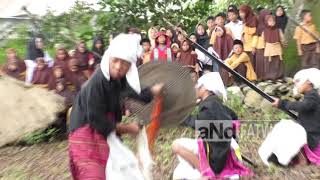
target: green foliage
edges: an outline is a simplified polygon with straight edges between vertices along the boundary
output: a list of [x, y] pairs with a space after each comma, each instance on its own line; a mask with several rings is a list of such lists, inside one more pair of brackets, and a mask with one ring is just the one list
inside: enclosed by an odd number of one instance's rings
[[[174, 24], [182, 23], [188, 32], [194, 31], [194, 27], [200, 22], [205, 23], [205, 19], [210, 15], [215, 15], [220, 12], [225, 12], [229, 4], [234, 4], [238, 6], [242, 4], [250, 4], [253, 8], [262, 7], [274, 8], [281, 1], [273, 0], [274, 1], [266, 0], [228, 0], [228, 3], [222, 0], [214, 2], [208, 0], [204, 1], [200, 0], [195, 1], [173, 0], [160, 1], [156, 0], [101, 0], [100, 3], [104, 10], [106, 8], [110, 10], [108, 13], [101, 14], [97, 24], [105, 24], [105, 28], [109, 29], [112, 31], [120, 31], [129, 26], [134, 26], [143, 29], [147, 29], [151, 26], [166, 27], [168, 26], [165, 19]], [[292, 0], [285, 0], [280, 4], [288, 5]]]
[[295, 40], [292, 39], [289, 43], [288, 47], [284, 50], [284, 58], [285, 68], [288, 76], [293, 76], [295, 73], [300, 67], [300, 57], [298, 56], [296, 43]]
[[84, 2], [76, 2], [76, 5], [69, 11], [57, 16], [53, 15], [53, 12], [49, 11], [46, 15], [42, 17], [37, 19], [32, 20], [40, 24], [40, 28], [38, 33], [44, 35], [46, 41], [49, 48], [53, 48], [55, 43], [60, 43], [64, 44], [69, 48], [74, 47], [75, 42], [80, 39], [87, 41], [91, 40], [93, 35], [95, 32], [93, 27], [90, 22], [95, 13], [93, 9], [89, 7], [89, 4]]
[[[293, 76], [297, 70], [299, 70], [301, 62], [300, 57], [298, 56], [296, 43], [295, 40], [291, 39], [289, 39], [289, 45], [284, 51], [284, 60], [286, 69], [287, 70], [285, 71], [290, 73], [286, 75]], [[320, 1], [312, 0], [306, 0], [304, 6], [305, 4], [305, 9], [312, 9], [313, 21], [319, 29], [320, 27], [320, 13], [319, 9], [320, 5]], [[293, 35], [292, 34], [288, 34], [291, 36], [288, 38], [292, 38]]]
[[[6, 49], [9, 48], [13, 48], [17, 50], [18, 58], [19, 56], [22, 60], [24, 59], [26, 55], [26, 51], [27, 45], [28, 40], [23, 38], [18, 38], [20, 39], [12, 39], [8, 40], [8, 41], [5, 46], [1, 47], [0, 48], [0, 64], [4, 64], [7, 58], [6, 57]], [[55, 49], [52, 47], [48, 46], [46, 49], [52, 58], [55, 54]]]
[[[273, 1], [263, 0], [228, 0], [228, 3], [220, 0], [215, 2], [207, 0], [188, 1], [182, 0], [126, 0], [102, 0], [97, 3], [102, 7], [100, 11], [93, 10], [88, 3], [82, 2], [77, 2], [75, 6], [70, 11], [54, 17], [53, 12], [49, 11], [45, 16], [33, 18], [34, 24], [38, 24], [39, 28], [35, 30], [43, 34], [51, 48], [56, 43], [64, 43], [69, 47], [73, 47], [75, 42], [80, 39], [88, 41], [96, 34], [101, 34], [107, 37], [107, 35], [113, 32], [123, 32], [125, 28], [132, 26], [147, 30], [150, 26], [167, 27], [168, 25], [166, 20], [174, 24], [182, 23], [188, 32], [194, 31], [194, 27], [200, 22], [205, 23], [205, 19], [210, 15], [215, 15], [220, 12], [224, 12], [229, 4], [234, 4], [238, 5], [243, 4], [249, 4], [255, 8], [259, 6], [274, 8], [280, 1], [274, 0]], [[281, 2], [286, 5], [292, 1], [286, 0]]]
[[8, 42], [5, 46], [0, 48], [0, 64], [1, 64], [5, 63], [6, 59], [6, 49], [9, 48], [15, 48], [17, 51], [18, 55], [20, 58], [24, 58], [25, 57], [25, 53], [26, 45], [27, 41], [24, 39], [15, 39], [8, 41]]
[[319, 31], [320, 25], [320, 10], [319, 12], [320, 5], [320, 1], [316, 1], [311, 8], [313, 16], [313, 21], [317, 26]]
[[[74, 47], [76, 41], [82, 39], [86, 41], [90, 41], [94, 35], [99, 34], [104, 35], [106, 39], [108, 35], [113, 32], [122, 32], [128, 27], [137, 27], [146, 30], [151, 26], [168, 27], [168, 24], [166, 20], [174, 24], [182, 23], [189, 34], [192, 30], [193, 32], [196, 25], [200, 22], [205, 23], [206, 18], [210, 15], [215, 15], [220, 12], [224, 12], [229, 4], [234, 4], [238, 5], [246, 3], [251, 5], [255, 8], [259, 6], [274, 8], [278, 2], [274, 0], [273, 2], [265, 0], [240, 0], [242, 1], [229, 0], [227, 4], [223, 1], [218, 1], [214, 3], [208, 0], [204, 1], [196, 0], [198, 1], [170, 0], [112, 0], [102, 0], [98, 2], [101, 7], [100, 11], [93, 10], [88, 3], [82, 2], [77, 2], [75, 6], [70, 11], [57, 16], [53, 16], [53, 12], [49, 12], [43, 17], [34, 18], [33, 21], [40, 26], [37, 30], [44, 35], [51, 49], [55, 43], [62, 43], [70, 47]], [[287, 3], [291, 0], [286, 0], [282, 3]]]
[[243, 107], [243, 102], [240, 97], [229, 92], [228, 93], [228, 99], [226, 103], [224, 104], [233, 110], [234, 111], [235, 111], [238, 116], [242, 118], [248, 118], [247, 116], [249, 113], [247, 109]]
[[253, 7], [254, 8], [261, 7], [273, 9], [277, 6], [279, 5], [283, 5], [289, 7], [287, 6], [292, 5], [293, 1], [294, 0], [226, 0], [229, 2], [225, 4], [234, 4], [238, 6], [240, 6], [242, 4], [247, 4]]
[[49, 141], [49, 142], [53, 140], [56, 135], [60, 132], [60, 129], [54, 128], [50, 128], [44, 131], [37, 131], [33, 133], [28, 135], [24, 138], [23, 142], [30, 145], [40, 143]]

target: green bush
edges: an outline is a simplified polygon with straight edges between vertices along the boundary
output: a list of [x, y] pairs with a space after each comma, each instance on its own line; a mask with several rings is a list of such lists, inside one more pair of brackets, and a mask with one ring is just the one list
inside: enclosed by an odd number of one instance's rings
[[299, 70], [300, 66], [300, 57], [298, 55], [297, 50], [297, 46], [295, 40], [291, 40], [289, 43], [288, 47], [284, 50], [284, 59], [286, 75], [291, 77]]
[[[6, 57], [6, 49], [9, 48], [13, 48], [17, 50], [18, 57], [19, 57], [23, 60], [25, 59], [27, 51], [27, 44], [28, 40], [26, 39], [10, 39], [6, 44], [5, 46], [1, 47], [0, 48], [0, 64], [1, 64], [5, 63], [7, 58]], [[47, 50], [49, 54], [53, 59], [55, 56], [55, 49], [52, 47], [46, 47], [46, 52]]]
[[51, 142], [60, 131], [60, 129], [54, 128], [50, 128], [44, 131], [37, 131], [26, 136], [22, 142], [24, 142], [29, 145], [36, 144], [44, 142]]
[[16, 49], [19, 57], [23, 59], [25, 58], [25, 53], [27, 42], [25, 39], [12, 39], [7, 42], [5, 46], [0, 48], [0, 64], [1, 64], [5, 63], [6, 59], [6, 49], [8, 48], [12, 48]]

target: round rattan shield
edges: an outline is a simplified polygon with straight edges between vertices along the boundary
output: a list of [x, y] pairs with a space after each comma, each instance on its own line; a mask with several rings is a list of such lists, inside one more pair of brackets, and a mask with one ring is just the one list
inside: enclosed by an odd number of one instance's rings
[[[146, 87], [150, 87], [156, 83], [164, 83], [163, 102], [161, 115], [159, 116], [161, 123], [161, 127], [172, 127], [176, 126], [182, 122], [188, 115], [190, 115], [195, 106], [196, 98], [194, 86], [194, 82], [191, 80], [190, 71], [189, 69], [175, 63], [171, 63], [151, 62], [143, 65], [139, 67], [139, 76], [142, 89]], [[128, 102], [129, 108], [132, 114], [132, 117], [136, 117], [138, 120], [144, 124], [148, 124], [150, 121], [152, 109], [154, 102], [146, 104], [130, 99]]]

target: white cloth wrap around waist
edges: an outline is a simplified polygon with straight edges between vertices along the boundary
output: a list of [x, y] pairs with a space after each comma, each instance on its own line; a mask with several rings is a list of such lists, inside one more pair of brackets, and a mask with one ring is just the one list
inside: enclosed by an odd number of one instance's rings
[[297, 155], [302, 147], [307, 143], [307, 137], [305, 129], [301, 125], [297, 123], [292, 120], [282, 120], [276, 124], [272, 130], [268, 135], [260, 147], [258, 151], [260, 157], [265, 165], [269, 166], [268, 159], [272, 154], [275, 154], [280, 164], [286, 166], [290, 163], [291, 159]]

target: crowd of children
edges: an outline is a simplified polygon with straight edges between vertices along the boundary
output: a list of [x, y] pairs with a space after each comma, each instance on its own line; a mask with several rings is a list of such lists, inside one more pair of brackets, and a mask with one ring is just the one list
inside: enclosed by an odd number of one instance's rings
[[71, 106], [76, 94], [80, 91], [81, 87], [93, 73], [100, 63], [105, 50], [104, 41], [101, 37], [96, 37], [93, 42], [92, 51], [88, 50], [84, 41], [80, 41], [75, 49], [69, 51], [61, 45], [57, 45], [54, 59], [51, 58], [48, 53], [44, 51], [44, 47], [43, 38], [39, 37], [34, 37], [28, 44], [26, 60], [23, 61], [17, 54], [16, 50], [12, 48], [7, 49], [7, 63], [2, 68], [1, 72], [24, 82], [28, 85], [32, 85], [45, 88], [58, 94], [65, 97], [67, 107]]
[[[189, 42], [180, 32], [184, 32], [182, 24], [176, 27], [162, 28], [158, 31], [157, 27], [151, 27], [148, 31], [148, 35], [140, 42], [143, 50], [137, 65], [144, 64], [151, 61], [171, 62], [175, 61], [197, 73], [198, 77], [208, 71], [219, 72], [223, 80], [226, 85], [232, 85], [234, 81], [233, 77], [223, 69], [219, 68], [218, 64], [207, 57], [200, 51], [193, 46], [192, 43], [197, 43], [248, 79], [252, 81], [275, 80], [280, 79], [284, 76], [283, 49], [286, 45], [284, 34], [288, 20], [285, 12], [285, 8], [281, 6], [277, 7], [274, 14], [270, 10], [261, 8], [255, 12], [249, 5], [242, 5], [238, 8], [230, 4], [226, 13], [221, 12], [214, 16], [208, 16], [206, 25], [199, 23], [195, 28], [195, 32], [190, 34], [189, 38], [193, 42]], [[61, 46], [56, 48], [56, 56], [54, 61], [44, 49], [43, 40], [40, 36], [32, 39], [28, 46], [27, 55], [24, 62], [19, 59], [15, 50], [11, 49], [7, 49], [7, 63], [3, 68], [3, 72], [21, 80], [25, 79], [27, 83], [38, 85], [54, 90], [54, 81], [58, 78], [54, 76], [54, 70], [58, 68], [63, 70], [62, 76], [65, 80], [66, 86], [73, 91], [79, 88], [86, 79], [90, 77], [100, 62], [105, 50], [105, 43], [102, 37], [98, 36], [93, 41], [92, 51], [89, 51], [84, 41], [79, 41], [74, 50], [69, 51]], [[302, 24], [296, 27], [294, 38], [297, 42], [298, 55], [301, 55], [301, 64], [302, 68], [319, 68], [320, 64], [320, 49], [318, 39], [313, 38], [318, 35], [316, 27], [312, 22], [312, 17], [311, 12], [307, 10], [302, 10], [301, 15]], [[136, 31], [135, 27], [130, 30]]]
[[[276, 7], [274, 14], [271, 10], [260, 8], [255, 12], [249, 5], [242, 5], [238, 8], [231, 5], [228, 9], [226, 13], [222, 12], [207, 18], [207, 26], [200, 23], [195, 27], [195, 32], [190, 34], [189, 38], [193, 43], [197, 43], [206, 49], [245, 77], [252, 81], [276, 80], [284, 77], [285, 73], [284, 65], [283, 50], [287, 45], [284, 35], [288, 19], [285, 12], [285, 8], [281, 6]], [[219, 68], [218, 64], [209, 59], [200, 51], [187, 42], [185, 38], [179, 31], [184, 32], [182, 26], [178, 26], [174, 31], [172, 28], [162, 28], [158, 31], [157, 27], [151, 27], [149, 30], [149, 38], [143, 39], [141, 43], [143, 46], [143, 55], [139, 65], [147, 62], [160, 60], [165, 62], [172, 61], [176, 61], [196, 71], [199, 77], [206, 71], [220, 72], [225, 84], [232, 85], [233, 79], [224, 69]], [[301, 57], [301, 66], [303, 69], [313, 67], [318, 69], [320, 65], [319, 46], [318, 40], [309, 34], [310, 32], [316, 36], [319, 36], [315, 26], [312, 22], [312, 17], [310, 11], [304, 9], [301, 13], [301, 18], [302, 24], [296, 27], [294, 38], [297, 42], [298, 52]], [[245, 54], [239, 59], [235, 52], [236, 48], [239, 54]], [[246, 55], [246, 60], [240, 59]], [[191, 51], [188, 53], [187, 45]], [[236, 65], [230, 62], [237, 62]], [[186, 59], [184, 61], [181, 55]]]

